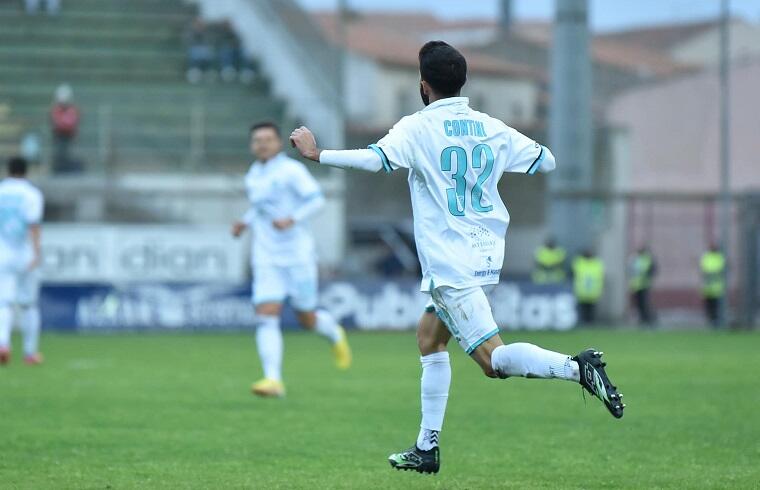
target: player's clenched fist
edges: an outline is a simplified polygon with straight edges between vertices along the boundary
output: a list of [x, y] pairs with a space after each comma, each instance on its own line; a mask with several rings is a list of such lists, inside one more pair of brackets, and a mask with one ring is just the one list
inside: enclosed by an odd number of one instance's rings
[[302, 156], [314, 161], [319, 161], [319, 155], [320, 151], [317, 146], [315, 138], [312, 132], [304, 126], [301, 126], [293, 131], [290, 136], [290, 141], [292, 146], [298, 149]]
[[231, 232], [232, 236], [236, 238], [240, 237], [242, 233], [246, 230], [247, 226], [247, 224], [242, 222], [243, 221], [237, 221], [232, 225]]

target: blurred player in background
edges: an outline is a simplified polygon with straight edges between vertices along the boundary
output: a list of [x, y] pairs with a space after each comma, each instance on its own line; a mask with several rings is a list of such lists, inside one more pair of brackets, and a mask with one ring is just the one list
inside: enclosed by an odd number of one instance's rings
[[390, 172], [400, 168], [408, 169], [417, 247], [423, 272], [422, 291], [430, 294], [434, 308], [428, 308], [420, 322], [418, 337], [422, 367], [421, 391], [422, 421], [416, 444], [409, 449], [389, 456], [393, 468], [432, 473], [439, 471], [439, 436], [446, 407], [451, 376], [447, 344], [452, 335], [489, 378], [505, 378], [517, 376], [532, 378], [555, 378], [577, 382], [600, 399], [615, 417], [622, 417], [624, 406], [618, 393], [606, 375], [600, 352], [588, 349], [573, 357], [543, 349], [528, 343], [503, 344], [484, 289], [499, 282], [503, 261], [505, 236], [510, 217], [498, 193], [497, 184], [504, 172], [533, 173], [555, 169], [554, 158], [549, 150], [497, 120], [470, 108], [468, 98], [458, 96], [466, 80], [466, 61], [458, 51], [444, 42], [436, 41], [425, 44], [419, 52], [421, 78], [420, 91], [425, 109], [400, 120], [382, 140], [365, 150], [330, 151], [318, 149], [314, 136], [306, 127], [297, 128], [291, 135], [291, 141], [306, 158], [336, 167]]
[[13, 321], [13, 307], [18, 306], [19, 322], [23, 336], [24, 359], [27, 364], [33, 365], [42, 363], [42, 357], [38, 351], [40, 324], [40, 315], [38, 306], [39, 284], [39, 266], [41, 261], [40, 246], [41, 223], [44, 205], [42, 193], [26, 179], [27, 161], [20, 157], [12, 157], [8, 163], [8, 177], [0, 183], [0, 365], [8, 364], [10, 357], [10, 340]]
[[256, 341], [265, 377], [251, 386], [253, 393], [260, 396], [283, 396], [285, 392], [282, 377], [283, 342], [280, 323], [283, 302], [289, 298], [291, 306], [296, 310], [300, 325], [325, 337], [332, 343], [337, 368], [346, 369], [351, 365], [351, 354], [344, 330], [327, 311], [317, 309], [318, 295], [318, 275], [314, 242], [307, 226], [307, 219], [324, 206], [325, 200], [317, 182], [302, 163], [288, 157], [282, 151], [282, 142], [279, 127], [272, 123], [264, 122], [251, 127], [251, 150], [256, 159], [245, 178], [247, 193], [251, 206], [242, 219], [233, 225], [232, 234], [238, 238], [247, 227], [252, 230], [253, 301], [257, 320]]

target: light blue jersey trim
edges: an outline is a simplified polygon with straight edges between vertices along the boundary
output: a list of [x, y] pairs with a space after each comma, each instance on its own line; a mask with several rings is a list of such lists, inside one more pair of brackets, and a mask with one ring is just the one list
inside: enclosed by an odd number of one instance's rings
[[497, 328], [485, 335], [479, 339], [465, 351], [469, 355], [475, 350], [482, 344], [495, 335], [499, 334], [499, 329]]
[[372, 144], [367, 147], [376, 152], [380, 157], [382, 162], [383, 168], [386, 173], [392, 173], [393, 169], [390, 164], [387, 157], [384, 152], [377, 144]]
[[541, 164], [544, 159], [546, 154], [544, 146], [541, 146], [540, 152], [538, 156], [528, 170], [526, 174], [532, 175], [536, 173], [541, 166]]
[[303, 201], [308, 201], [316, 198], [323, 197], [323, 193], [320, 191], [316, 191], [312, 193], [307, 195], [302, 198]]

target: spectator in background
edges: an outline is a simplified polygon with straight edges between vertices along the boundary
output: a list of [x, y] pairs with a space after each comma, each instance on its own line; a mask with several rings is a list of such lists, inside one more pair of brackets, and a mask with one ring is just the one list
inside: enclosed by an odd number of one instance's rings
[[49, 15], [57, 15], [60, 11], [61, 0], [24, 0], [26, 14], [33, 15], [38, 13], [40, 9], [41, 3], [45, 3], [46, 7], [46, 10]]
[[73, 92], [71, 87], [67, 84], [61, 84], [56, 88], [53, 107], [51, 108], [50, 117], [52, 129], [54, 146], [53, 163], [53, 172], [60, 172], [71, 171], [75, 165], [70, 156], [70, 147], [72, 142], [76, 137], [78, 132], [80, 121], [80, 111], [73, 102]]
[[246, 57], [241, 55], [241, 65], [239, 75], [240, 82], [246, 85], [250, 85], [255, 81], [256, 77], [256, 64], [252, 58]]
[[546, 240], [544, 244], [537, 249], [534, 254], [534, 270], [532, 274], [533, 282], [537, 284], [556, 284], [563, 283], [566, 279], [566, 252], [563, 247], [558, 246], [555, 239], [550, 237]]
[[602, 295], [604, 288], [604, 266], [601, 260], [595, 255], [591, 249], [586, 249], [582, 255], [576, 257], [572, 264], [573, 283], [578, 309], [579, 322], [585, 325], [589, 325], [595, 323], [596, 317], [596, 307], [598, 302]]
[[657, 264], [649, 249], [643, 245], [634, 256], [630, 258], [629, 267], [629, 290], [631, 294], [631, 300], [637, 311], [640, 323], [646, 326], [651, 326], [655, 320], [655, 315], [652, 309], [650, 301], [650, 289], [654, 278], [657, 272]]
[[241, 67], [241, 51], [239, 39], [228, 21], [224, 21], [219, 25], [217, 37], [217, 50], [220, 74], [223, 81], [228, 82], [234, 81], [238, 77], [238, 72]]
[[708, 251], [703, 254], [701, 258], [700, 265], [703, 282], [703, 286], [702, 290], [706, 316], [711, 326], [716, 327], [720, 326], [721, 316], [721, 304], [724, 299], [726, 289], [725, 278], [726, 263], [724, 255], [717, 243], [712, 243]]
[[194, 84], [201, 81], [204, 73], [211, 68], [214, 58], [213, 48], [207, 27], [201, 18], [196, 18], [187, 28], [185, 32], [184, 39], [187, 46], [188, 66], [186, 75], [188, 82]]
[[388, 244], [384, 244], [384, 250], [380, 258], [375, 263], [375, 270], [382, 276], [386, 278], [390, 278], [402, 276], [405, 271], [404, 265]]

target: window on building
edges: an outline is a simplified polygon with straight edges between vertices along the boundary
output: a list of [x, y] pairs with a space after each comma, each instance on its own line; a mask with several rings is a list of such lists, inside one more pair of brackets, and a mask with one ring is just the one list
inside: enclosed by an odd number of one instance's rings
[[414, 95], [407, 90], [402, 89], [398, 92], [397, 97], [397, 116], [400, 120], [400, 118], [413, 113], [417, 111], [418, 109], [415, 102]]
[[520, 102], [513, 102], [511, 110], [511, 117], [513, 121], [519, 122], [523, 121], [525, 116], [523, 104]]
[[470, 96], [470, 106], [475, 110], [483, 112], [487, 112], [486, 107], [486, 97], [481, 93], [477, 93]]

